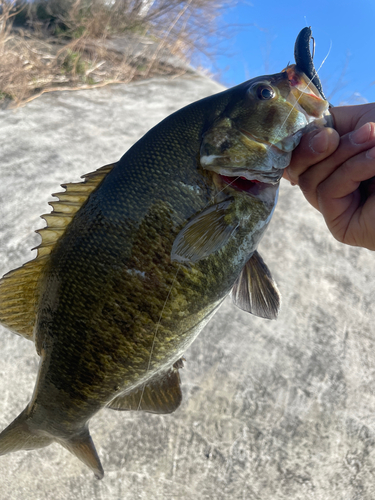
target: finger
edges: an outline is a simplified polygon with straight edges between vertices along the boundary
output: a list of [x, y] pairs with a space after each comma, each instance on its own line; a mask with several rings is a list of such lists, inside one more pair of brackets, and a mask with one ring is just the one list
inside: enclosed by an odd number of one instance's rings
[[[355, 246], [360, 246], [371, 250], [375, 250], [375, 228], [374, 224], [375, 218], [375, 196], [371, 195], [366, 201], [364, 205], [360, 204], [356, 204], [355, 200], [350, 204], [345, 212], [337, 218], [333, 220], [326, 220], [327, 225], [334, 237], [339, 241], [343, 243]], [[351, 195], [355, 199], [356, 192]]]
[[375, 176], [375, 147], [367, 152], [363, 152], [355, 156], [348, 159], [323, 182], [317, 187], [317, 197], [318, 207], [325, 218], [328, 226], [335, 222], [341, 224], [350, 219], [361, 204], [367, 200], [362, 200], [360, 189], [360, 183], [369, 179]]
[[320, 162], [333, 153], [339, 144], [339, 137], [337, 133], [334, 129], [326, 128], [313, 131], [303, 136], [299, 145], [293, 153], [290, 165], [286, 168], [284, 177], [288, 179], [293, 184], [299, 184], [299, 177], [310, 167]]
[[[370, 148], [375, 146], [375, 124], [371, 122], [364, 125], [360, 128], [340, 138], [339, 147], [327, 158], [308, 169], [299, 177], [298, 182], [300, 187], [308, 201], [319, 210], [317, 195], [317, 187], [329, 177], [332, 175], [335, 170], [346, 162], [349, 158], [353, 157]], [[340, 184], [340, 178], [338, 180]]]
[[374, 121], [375, 111], [375, 106], [373, 102], [368, 104], [353, 106], [344, 106], [334, 107], [329, 110], [334, 120], [335, 128], [341, 137], [342, 136], [358, 128], [365, 123]]

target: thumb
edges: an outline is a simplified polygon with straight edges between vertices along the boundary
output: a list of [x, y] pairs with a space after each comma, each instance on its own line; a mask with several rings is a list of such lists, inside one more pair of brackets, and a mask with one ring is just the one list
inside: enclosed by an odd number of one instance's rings
[[299, 178], [308, 168], [330, 156], [337, 148], [339, 144], [340, 138], [337, 132], [331, 128], [320, 128], [322, 129], [315, 130], [303, 136], [299, 145], [293, 152], [290, 165], [285, 169], [284, 176], [287, 179], [293, 184], [299, 184]]

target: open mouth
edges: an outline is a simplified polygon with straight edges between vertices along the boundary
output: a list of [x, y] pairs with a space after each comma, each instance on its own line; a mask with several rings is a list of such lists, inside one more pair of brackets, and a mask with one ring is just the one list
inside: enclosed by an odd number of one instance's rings
[[242, 176], [232, 176], [234, 177], [218, 174], [217, 174], [220, 180], [222, 185], [226, 185], [236, 190], [241, 192], [246, 193], [252, 196], [258, 196], [264, 191], [269, 188], [274, 187], [274, 185], [270, 183], [262, 182], [255, 179], [250, 180]]
[[249, 180], [242, 176], [232, 177], [218, 174], [223, 183], [229, 185], [233, 188], [239, 191], [249, 192], [249, 191], [253, 190], [255, 185], [259, 184], [263, 184], [260, 181], [256, 180]]
[[273, 204], [275, 201], [275, 195], [277, 197], [278, 183], [272, 183], [264, 182], [254, 179], [250, 180], [242, 176], [229, 176], [216, 173], [215, 175], [217, 180], [221, 187], [227, 186], [240, 192], [245, 193], [249, 196], [254, 197], [264, 202]]

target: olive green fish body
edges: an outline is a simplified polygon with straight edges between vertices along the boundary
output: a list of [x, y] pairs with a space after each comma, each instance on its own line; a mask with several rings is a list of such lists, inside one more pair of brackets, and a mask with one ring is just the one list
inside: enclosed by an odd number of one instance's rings
[[[54, 390], [54, 406], [50, 412], [61, 412], [59, 398], [70, 400], [64, 418], [60, 418], [62, 427], [87, 419], [118, 394], [134, 389], [178, 360], [231, 289], [241, 270], [254, 250], [266, 226], [259, 223], [269, 219], [275, 203], [264, 204], [244, 194], [233, 201], [233, 218], [237, 210], [244, 220], [231, 241], [221, 250], [194, 264], [182, 265], [170, 258], [173, 243], [187, 220], [210, 204], [219, 191], [212, 179], [199, 169], [197, 155], [202, 133], [211, 114], [212, 98], [197, 106], [191, 106], [191, 117], [187, 116], [186, 124], [175, 115], [164, 121], [163, 134], [159, 137], [151, 131], [128, 152], [113, 169], [77, 214], [51, 255], [49, 270], [45, 274], [36, 327], [36, 346], [48, 367], [39, 378], [35, 401], [45, 408]], [[252, 231], [257, 223], [260, 229]]]
[[[237, 307], [262, 317], [276, 318], [281, 297], [267, 267], [256, 250], [275, 208], [280, 176], [312, 115], [319, 118], [328, 108], [316, 92], [305, 86], [306, 81], [292, 66], [282, 73], [257, 78], [229, 90], [194, 103], [168, 117], [151, 130], [124, 155], [119, 162], [87, 175], [83, 184], [66, 184], [66, 192], [58, 194], [59, 202], [53, 202], [54, 213], [44, 216], [48, 227], [40, 231], [42, 238], [37, 259], [6, 275], [0, 283], [0, 321], [14, 331], [34, 341], [41, 360], [37, 382], [30, 404], [0, 435], [0, 454], [45, 446], [56, 440], [77, 456], [101, 478], [104, 473], [88, 430], [89, 419], [104, 406], [119, 410], [140, 410], [162, 413], [174, 411], [181, 402], [179, 371], [183, 354], [230, 292]], [[305, 104], [301, 107], [297, 102], [302, 96]]]

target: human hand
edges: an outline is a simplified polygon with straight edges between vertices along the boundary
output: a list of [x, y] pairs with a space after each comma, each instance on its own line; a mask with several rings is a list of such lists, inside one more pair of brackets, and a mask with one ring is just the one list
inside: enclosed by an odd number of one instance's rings
[[328, 128], [312, 131], [303, 137], [300, 144], [293, 153], [291, 162], [283, 175], [294, 184], [298, 184], [307, 200], [322, 213], [329, 229], [336, 239], [347, 244], [375, 250], [375, 177], [375, 118], [375, 103], [365, 105], [337, 107], [330, 110], [335, 122], [335, 130]]

